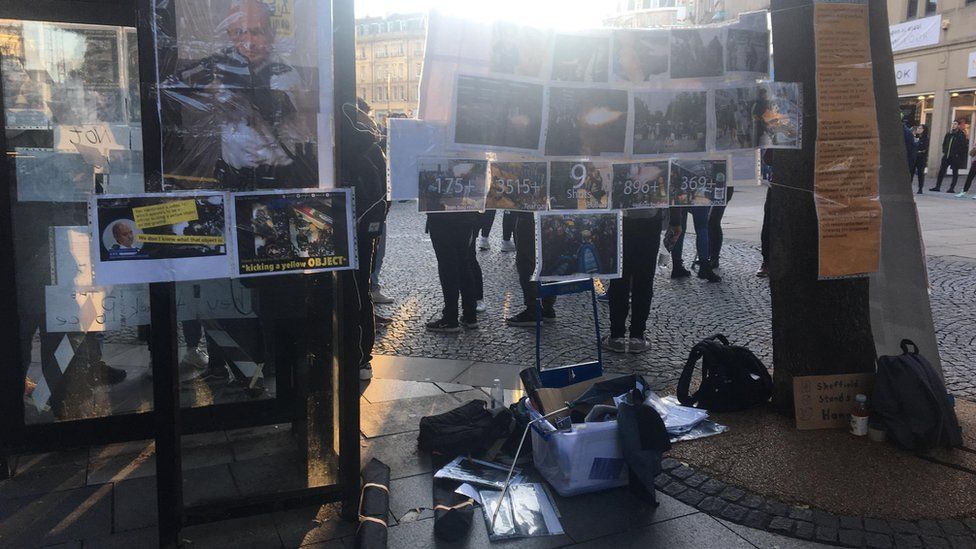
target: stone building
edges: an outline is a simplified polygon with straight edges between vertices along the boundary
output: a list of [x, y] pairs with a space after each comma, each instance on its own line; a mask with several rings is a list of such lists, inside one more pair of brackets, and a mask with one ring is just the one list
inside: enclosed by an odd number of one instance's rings
[[420, 77], [423, 62], [426, 33], [426, 16], [422, 14], [394, 14], [382, 17], [358, 18], [356, 30], [357, 94], [372, 106], [375, 119], [383, 125], [389, 115], [413, 117], [417, 108]]

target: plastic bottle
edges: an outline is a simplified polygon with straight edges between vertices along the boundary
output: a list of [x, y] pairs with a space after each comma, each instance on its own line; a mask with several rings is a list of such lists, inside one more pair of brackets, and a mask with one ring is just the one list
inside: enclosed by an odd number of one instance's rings
[[867, 397], [863, 394], [857, 394], [855, 398], [856, 404], [851, 414], [850, 425], [851, 433], [856, 436], [866, 436], [868, 433], [868, 423], [869, 413], [867, 405]]
[[504, 399], [504, 391], [501, 385], [500, 379], [495, 379], [493, 380], [490, 392], [491, 404], [492, 408], [503, 406], [505, 406]]

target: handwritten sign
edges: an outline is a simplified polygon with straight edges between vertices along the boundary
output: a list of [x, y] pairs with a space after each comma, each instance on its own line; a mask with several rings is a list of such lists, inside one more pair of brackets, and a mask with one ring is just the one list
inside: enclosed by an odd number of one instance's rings
[[795, 377], [793, 381], [795, 410], [797, 429], [804, 430], [840, 428], [848, 427], [851, 413], [855, 405], [855, 396], [860, 393], [870, 396], [874, 380], [874, 373], [840, 375]]
[[[108, 150], [122, 150], [127, 148], [120, 144], [112, 128], [107, 124], [69, 125], [63, 125], [55, 127], [55, 149], [63, 151], [76, 152], [79, 146], [94, 148], [104, 156], [108, 157]], [[126, 128], [118, 128], [118, 131], [127, 133]], [[128, 142], [128, 135], [124, 135], [122, 141]]]

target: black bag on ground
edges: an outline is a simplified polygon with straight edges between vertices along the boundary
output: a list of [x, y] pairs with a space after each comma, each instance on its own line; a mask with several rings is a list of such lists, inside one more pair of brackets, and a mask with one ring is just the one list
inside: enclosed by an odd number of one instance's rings
[[[750, 350], [744, 347], [730, 345], [726, 337], [720, 333], [701, 341], [693, 347], [678, 383], [677, 396], [681, 404], [707, 410], [713, 412], [729, 412], [747, 409], [767, 402], [772, 394], [772, 378], [764, 365]], [[700, 358], [702, 362], [702, 381], [699, 389], [689, 396], [689, 388], [694, 370]]]
[[961, 429], [942, 380], [925, 358], [920, 355], [916, 343], [906, 339], [901, 342], [903, 354], [896, 356], [883, 356], [878, 358], [878, 369], [873, 390], [872, 415], [884, 425], [888, 439], [904, 449], [920, 451], [941, 447], [956, 447], [962, 444]]
[[455, 409], [438, 415], [423, 417], [420, 421], [418, 445], [422, 451], [435, 452], [448, 456], [469, 455], [477, 456], [483, 454], [499, 438], [506, 436], [511, 428], [512, 414], [506, 407], [488, 411], [486, 402], [482, 400], [473, 400]]

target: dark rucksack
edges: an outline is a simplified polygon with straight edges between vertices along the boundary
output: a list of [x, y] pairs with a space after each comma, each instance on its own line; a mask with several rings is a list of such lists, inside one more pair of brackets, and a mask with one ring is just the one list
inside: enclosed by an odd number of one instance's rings
[[878, 358], [878, 370], [875, 380], [872, 404], [872, 416], [883, 423], [889, 439], [902, 448], [919, 451], [940, 447], [956, 447], [962, 444], [961, 429], [942, 380], [925, 358], [920, 355], [916, 343], [906, 339], [901, 342], [903, 354], [896, 356], [883, 356]]
[[508, 435], [512, 422], [512, 413], [508, 408], [487, 409], [487, 403], [482, 400], [473, 400], [457, 408], [441, 414], [421, 418], [418, 439], [418, 446], [422, 451], [435, 452], [448, 456], [469, 455], [481, 455], [499, 439]]
[[[762, 362], [748, 349], [744, 347], [730, 345], [726, 337], [720, 333], [701, 341], [693, 347], [678, 383], [677, 396], [682, 405], [692, 406], [714, 412], [729, 412], [747, 409], [767, 402], [772, 395], [772, 379]], [[698, 359], [702, 359], [702, 381], [699, 389], [689, 396], [689, 387]]]

